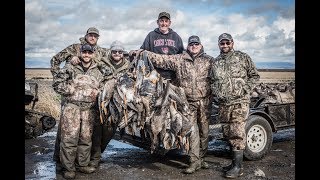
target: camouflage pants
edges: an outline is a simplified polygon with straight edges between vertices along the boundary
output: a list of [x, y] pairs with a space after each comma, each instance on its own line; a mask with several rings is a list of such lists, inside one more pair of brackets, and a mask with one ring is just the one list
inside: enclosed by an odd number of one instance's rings
[[90, 161], [94, 162], [96, 164], [100, 161], [101, 157], [101, 155], [104, 151], [116, 132], [116, 126], [108, 125], [106, 124], [108, 123], [101, 124], [99, 119], [98, 117], [95, 121], [93, 129], [92, 142], [91, 154]]
[[190, 163], [194, 162], [198, 160], [200, 160], [200, 142], [198, 125], [196, 124], [194, 124], [193, 127], [193, 129], [190, 135], [190, 147], [189, 152], [188, 154], [190, 159]]
[[60, 147], [60, 153], [59, 151], [61, 165], [68, 171], [76, 171], [75, 166], [88, 166], [90, 158], [90, 153], [91, 149], [92, 141], [93, 122], [96, 117], [95, 110], [89, 109], [81, 110], [80, 107], [70, 103], [68, 103], [63, 106], [60, 123], [61, 128], [60, 134], [61, 132]]
[[209, 103], [210, 105], [211, 99], [209, 98], [203, 98], [203, 99], [196, 101], [189, 101], [189, 107], [192, 113], [192, 119], [197, 122], [198, 127], [199, 131], [200, 143], [200, 156], [202, 159], [205, 155], [208, 149], [208, 144], [209, 126], [210, 112], [210, 108]]
[[232, 150], [244, 150], [246, 145], [246, 138], [245, 127], [246, 119], [248, 118], [249, 108], [249, 104], [247, 103], [238, 103], [240, 104], [236, 104], [227, 106], [222, 106], [222, 104], [219, 108], [218, 117], [221, 123], [226, 123], [223, 127], [223, 132], [224, 136], [228, 139], [232, 147]]
[[[61, 121], [59, 121], [58, 126], [56, 137], [54, 151], [53, 157], [53, 161], [57, 162], [55, 163], [60, 163], [60, 158], [59, 154], [60, 150], [61, 132]], [[61, 98], [61, 102], [60, 117], [62, 117], [62, 113], [64, 108], [65, 102], [66, 101], [63, 95]]]

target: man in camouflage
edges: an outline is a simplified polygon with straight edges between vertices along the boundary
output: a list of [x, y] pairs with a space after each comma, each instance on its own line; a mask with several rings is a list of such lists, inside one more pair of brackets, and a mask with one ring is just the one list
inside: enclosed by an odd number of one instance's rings
[[232, 36], [227, 33], [222, 33], [218, 39], [218, 44], [220, 51], [220, 55], [216, 58], [211, 70], [210, 74], [212, 81], [212, 91], [219, 106], [218, 117], [220, 121], [227, 124], [223, 129], [224, 136], [228, 139], [232, 147], [233, 155], [232, 163], [228, 166], [224, 168], [225, 172], [225, 177], [230, 178], [235, 178], [241, 176], [243, 172], [242, 164], [243, 160], [243, 150], [245, 149], [246, 143], [245, 123], [248, 116], [249, 111], [250, 95], [256, 83], [260, 77], [254, 64], [249, 55], [240, 51], [235, 51], [233, 48], [234, 42]]
[[94, 50], [88, 43], [81, 46], [79, 59], [81, 60], [80, 64], [74, 66], [67, 63], [61, 70], [59, 70], [53, 80], [53, 89], [59, 94], [64, 97], [61, 110], [60, 128], [61, 132], [56, 136], [60, 135], [60, 153], [59, 151], [61, 165], [64, 170], [63, 174], [64, 178], [69, 179], [75, 178], [76, 167], [80, 172], [87, 173], [91, 173], [97, 170], [93, 167], [88, 166], [90, 159], [90, 154], [92, 142], [93, 121], [97, 118], [96, 102], [97, 96], [102, 85], [101, 82], [104, 77], [93, 60], [94, 54]]
[[[113, 41], [110, 47], [111, 53], [109, 53], [107, 57], [105, 57], [100, 61], [98, 66], [100, 70], [104, 76], [104, 87], [108, 88], [107, 93], [108, 98], [111, 98], [114, 89], [116, 77], [120, 74], [126, 72], [129, 68], [130, 63], [128, 59], [124, 55], [124, 48], [123, 44], [119, 41]], [[115, 124], [108, 124], [105, 122], [101, 122], [100, 119], [96, 119], [94, 123], [94, 129], [92, 139], [92, 143], [91, 156], [89, 165], [94, 167], [98, 167], [101, 157], [101, 155], [114, 135], [115, 134], [117, 125]]]
[[[92, 59], [96, 62], [100, 62], [101, 58], [107, 56], [108, 52], [108, 50], [97, 45], [97, 42], [99, 38], [99, 30], [94, 27], [90, 27], [86, 32], [85, 36], [80, 38], [80, 43], [77, 43], [70, 45], [55, 55], [51, 60], [51, 69], [50, 69], [53, 76], [54, 78], [58, 72], [60, 68], [60, 64], [65, 61], [66, 61], [66, 65], [70, 63], [75, 65], [79, 64], [80, 48], [83, 44], [88, 44], [92, 46], [94, 50], [94, 59]], [[56, 163], [56, 167], [59, 172], [60, 168], [59, 153], [60, 135], [59, 137], [60, 131], [60, 122], [58, 125], [58, 129], [56, 138], [54, 154], [53, 155], [53, 159]], [[62, 104], [63, 102], [63, 97], [62, 99]]]
[[[209, 168], [209, 164], [204, 161], [204, 157], [207, 151], [208, 145], [209, 122], [211, 105], [211, 94], [209, 74], [209, 69], [214, 58], [205, 53], [199, 37], [194, 35], [189, 37], [188, 42], [187, 50], [181, 54], [173, 55], [160, 55], [149, 51], [145, 51], [148, 57], [155, 66], [164, 69], [175, 71], [177, 79], [177, 86], [184, 88], [191, 112], [191, 120], [194, 122], [195, 130], [191, 135], [189, 157], [190, 155], [190, 166], [183, 172], [190, 174], [201, 168]], [[140, 54], [144, 50], [140, 49], [137, 54]]]
[[96, 63], [100, 61], [102, 57], [106, 56], [108, 52], [106, 48], [104, 48], [100, 47], [97, 43], [99, 38], [99, 31], [98, 29], [94, 27], [90, 27], [86, 32], [85, 36], [80, 38], [80, 43], [77, 43], [70, 45], [58, 53], [54, 56], [53, 57], [50, 62], [51, 64], [51, 72], [54, 77], [60, 69], [60, 64], [65, 61], [68, 63], [72, 62], [72, 64], [77, 64], [81, 61], [79, 60], [80, 52], [80, 47], [84, 44], [88, 44], [92, 46], [94, 50], [94, 60]]

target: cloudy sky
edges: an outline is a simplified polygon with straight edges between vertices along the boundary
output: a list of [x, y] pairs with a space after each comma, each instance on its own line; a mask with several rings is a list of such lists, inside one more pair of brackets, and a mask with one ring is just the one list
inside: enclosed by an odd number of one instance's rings
[[179, 34], [186, 47], [188, 37], [192, 35], [198, 35], [201, 40], [207, 54], [216, 57], [219, 53], [217, 41], [219, 35], [225, 32], [231, 33], [235, 42], [235, 49], [248, 53], [255, 62], [284, 62], [295, 63], [295, 0], [289, 0], [176, 0], [163, 0], [159, 1], [149, 0], [79, 0], [75, 1], [57, 0], [25, 0], [25, 67], [50, 67], [50, 58], [69, 45], [79, 42], [79, 38], [84, 36], [87, 29], [92, 26], [97, 27], [100, 31], [99, 45], [108, 49], [113, 40], [119, 40], [123, 42], [127, 51], [134, 49], [139, 49], [146, 35], [157, 27], [156, 21], [159, 13], [165, 11], [171, 13], [171, 28]]

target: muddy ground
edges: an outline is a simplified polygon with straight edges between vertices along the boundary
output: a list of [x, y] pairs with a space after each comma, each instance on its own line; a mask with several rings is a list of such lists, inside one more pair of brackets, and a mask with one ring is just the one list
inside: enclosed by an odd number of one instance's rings
[[[77, 171], [76, 179], [130, 179], [214, 179], [216, 180], [223, 179], [222, 167], [226, 165], [231, 161], [230, 150], [226, 142], [219, 140], [214, 140], [210, 141], [208, 154], [206, 160], [210, 165], [210, 169], [201, 169], [193, 174], [189, 175], [182, 173], [183, 169], [187, 167], [187, 157], [183, 155], [174, 154], [158, 157], [151, 155], [148, 151], [116, 140], [112, 140], [103, 154], [102, 162], [98, 170], [92, 174], [84, 174]], [[254, 161], [244, 161], [244, 175], [239, 178], [241, 180], [255, 179], [282, 180], [290, 180], [295, 179], [295, 129], [281, 130], [274, 134], [274, 140], [271, 151], [262, 160]], [[57, 127], [34, 139], [25, 139], [25, 179], [64, 179], [60, 173], [56, 173], [55, 168], [55, 164], [52, 158]]]

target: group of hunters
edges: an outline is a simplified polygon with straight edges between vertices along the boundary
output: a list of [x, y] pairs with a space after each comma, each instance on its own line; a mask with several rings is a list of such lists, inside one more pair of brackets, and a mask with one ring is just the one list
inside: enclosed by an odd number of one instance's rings
[[[53, 158], [56, 163], [56, 171], [61, 171], [65, 179], [74, 179], [77, 171], [84, 173], [93, 173], [99, 165], [102, 154], [115, 133], [117, 127], [108, 125], [100, 122], [97, 100], [99, 93], [106, 83], [110, 83], [110, 95], [113, 91], [114, 85], [113, 81], [117, 74], [129, 71], [131, 57], [144, 52], [162, 77], [169, 80], [172, 84], [184, 88], [191, 112], [191, 121], [195, 123], [194, 135], [190, 138], [190, 150], [188, 154], [190, 163], [183, 173], [191, 174], [202, 168], [209, 169], [209, 164], [204, 160], [208, 147], [209, 123], [212, 102], [219, 103], [218, 115], [219, 121], [228, 124], [223, 129], [223, 133], [230, 143], [232, 152], [232, 163], [223, 168], [225, 178], [236, 178], [243, 175], [243, 153], [246, 143], [245, 125], [249, 110], [250, 96], [255, 84], [260, 77], [253, 62], [248, 54], [233, 49], [234, 43], [233, 37], [227, 33], [221, 34], [218, 38], [218, 46], [221, 53], [215, 58], [205, 53], [204, 48], [199, 37], [195, 35], [189, 36], [186, 50], [184, 47], [181, 37], [170, 28], [171, 22], [170, 14], [162, 11], [157, 18], [157, 27], [147, 35], [140, 49], [127, 52], [121, 42], [117, 40], [111, 43], [110, 48], [103, 48], [97, 44], [100, 34], [97, 28], [91, 27], [87, 30], [85, 36], [80, 38], [80, 43], [71, 44], [51, 58], [51, 72], [53, 76], [53, 89], [61, 95], [61, 109], [60, 120], [57, 133]], [[60, 69], [60, 64], [65, 61], [64, 67]]]

